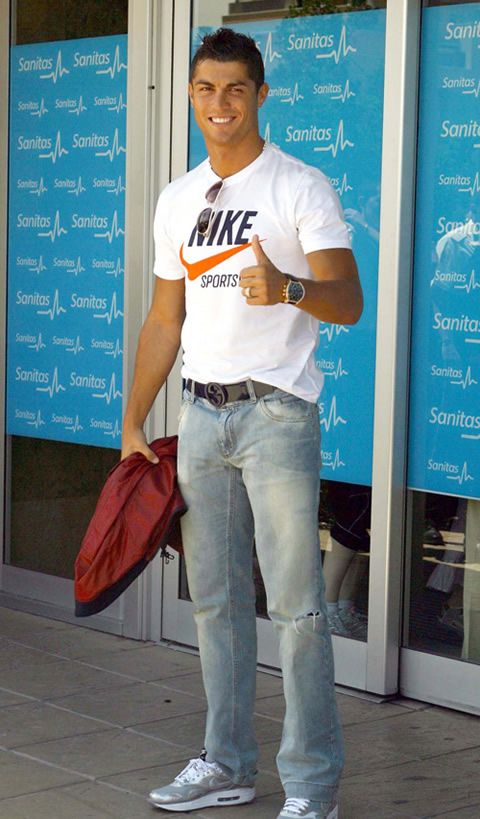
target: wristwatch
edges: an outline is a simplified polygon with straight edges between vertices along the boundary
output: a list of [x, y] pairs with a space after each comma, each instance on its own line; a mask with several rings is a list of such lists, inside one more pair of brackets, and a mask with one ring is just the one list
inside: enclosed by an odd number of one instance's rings
[[282, 291], [282, 303], [289, 304], [298, 305], [303, 299], [305, 295], [305, 288], [301, 281], [287, 274], [285, 274], [286, 279]]

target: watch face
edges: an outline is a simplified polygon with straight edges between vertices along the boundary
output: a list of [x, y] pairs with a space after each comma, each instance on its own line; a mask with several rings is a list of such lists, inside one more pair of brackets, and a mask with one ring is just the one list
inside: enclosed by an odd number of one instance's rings
[[287, 297], [288, 303], [294, 304], [298, 304], [303, 298], [305, 294], [304, 287], [302, 283], [294, 280], [290, 280], [287, 289]]

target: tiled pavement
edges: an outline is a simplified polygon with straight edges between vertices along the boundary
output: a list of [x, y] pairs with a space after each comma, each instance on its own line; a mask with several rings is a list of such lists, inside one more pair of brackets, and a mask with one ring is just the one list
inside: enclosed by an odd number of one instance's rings
[[[205, 708], [198, 658], [185, 652], [120, 638], [0, 607], [0, 819], [150, 819], [172, 815], [149, 807], [144, 796], [151, 788], [170, 781], [189, 758], [201, 748]], [[454, 817], [458, 819], [480, 819], [480, 725], [477, 718], [403, 699], [381, 704], [339, 693], [338, 698], [345, 731], [347, 760], [340, 801], [340, 819]], [[275, 765], [275, 755], [281, 731], [282, 708], [281, 679], [259, 673], [256, 724], [260, 747], [258, 794], [256, 802], [243, 807], [206, 809], [190, 815], [205, 819], [275, 819], [283, 800]]]

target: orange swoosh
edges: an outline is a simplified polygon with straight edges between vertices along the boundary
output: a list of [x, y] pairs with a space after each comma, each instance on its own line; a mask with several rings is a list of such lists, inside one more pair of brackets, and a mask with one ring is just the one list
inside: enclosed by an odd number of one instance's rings
[[250, 247], [253, 244], [250, 242], [246, 244], [239, 245], [196, 262], [190, 263], [186, 261], [183, 255], [183, 242], [179, 254], [181, 263], [186, 269], [188, 274], [188, 278], [193, 281], [199, 276], [238, 253]]

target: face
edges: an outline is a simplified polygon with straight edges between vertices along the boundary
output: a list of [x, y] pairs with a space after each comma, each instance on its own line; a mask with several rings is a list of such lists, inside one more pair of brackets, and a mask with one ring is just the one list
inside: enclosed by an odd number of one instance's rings
[[223, 62], [208, 59], [199, 63], [189, 86], [189, 95], [197, 123], [207, 143], [213, 146], [239, 146], [250, 141], [258, 140], [258, 110], [265, 100], [268, 93], [268, 87], [265, 83], [257, 92], [255, 84], [249, 77], [247, 66], [243, 63], [235, 61]]

